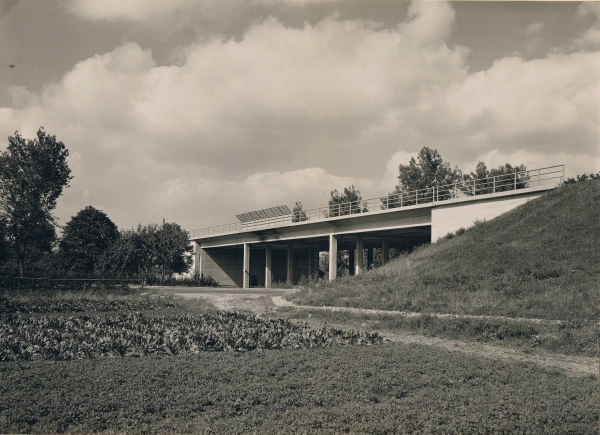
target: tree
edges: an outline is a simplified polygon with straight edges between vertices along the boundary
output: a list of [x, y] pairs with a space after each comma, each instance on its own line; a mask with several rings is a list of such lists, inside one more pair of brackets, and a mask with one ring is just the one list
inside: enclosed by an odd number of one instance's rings
[[460, 190], [468, 196], [487, 194], [491, 193], [525, 188], [528, 187], [529, 178], [526, 166], [522, 164], [521, 165], [513, 166], [507, 163], [494, 169], [488, 170], [486, 166], [483, 162], [479, 162], [476, 167], [475, 171], [463, 177], [463, 184]]
[[144, 243], [141, 234], [141, 224], [137, 230], [132, 229], [126, 230], [122, 230], [119, 237], [112, 246], [111, 249], [106, 251], [99, 259], [96, 269], [104, 275], [108, 275], [112, 277], [118, 277], [129, 278], [138, 277], [144, 269], [145, 263], [143, 256], [145, 251]]
[[167, 274], [188, 272], [193, 260], [193, 248], [190, 243], [187, 232], [176, 223], [167, 223], [160, 226], [156, 224], [138, 225], [137, 229], [122, 231], [120, 237], [110, 250], [101, 258], [99, 266], [104, 273], [130, 278], [135, 277], [161, 276], [162, 281]]
[[328, 216], [332, 217], [359, 213], [368, 211], [367, 207], [362, 202], [362, 197], [359, 191], [355, 189], [354, 185], [344, 188], [343, 194], [340, 194], [337, 189], [330, 192], [331, 198], [329, 201], [329, 207]]
[[164, 281], [165, 274], [171, 275], [174, 273], [183, 273], [189, 271], [193, 261], [192, 253], [194, 249], [190, 243], [188, 233], [175, 223], [165, 223], [160, 227], [156, 233], [156, 242], [155, 246], [156, 252], [157, 265], [161, 273], [161, 281]]
[[9, 144], [6, 151], [0, 152], [0, 218], [6, 222], [6, 236], [9, 249], [18, 263], [20, 277], [24, 276], [24, 265], [31, 248], [36, 248], [42, 251], [50, 251], [55, 241], [55, 219], [52, 213], [56, 206], [56, 202], [71, 179], [70, 170], [66, 160], [69, 154], [64, 144], [56, 140], [55, 136], [47, 135], [41, 127], [37, 133], [37, 139], [32, 140], [23, 138], [18, 132], [8, 138]]
[[66, 225], [59, 244], [61, 263], [65, 271], [86, 276], [94, 272], [95, 267], [99, 260], [120, 236], [117, 227], [107, 215], [91, 206], [87, 206], [76, 214]]
[[[435, 193], [436, 198], [447, 199], [450, 197], [451, 185], [461, 180], [462, 173], [456, 166], [453, 170], [449, 163], [445, 162], [437, 150], [423, 147], [418, 154], [417, 159], [412, 158], [407, 165], [399, 165], [398, 183], [393, 192], [389, 194], [389, 198], [381, 198], [384, 203], [384, 208], [394, 208], [403, 205], [411, 205], [416, 203], [432, 201]], [[402, 200], [399, 198], [402, 194]]]
[[301, 202], [296, 202], [292, 212], [292, 222], [302, 222], [308, 220], [308, 218], [306, 214], [303, 209]]

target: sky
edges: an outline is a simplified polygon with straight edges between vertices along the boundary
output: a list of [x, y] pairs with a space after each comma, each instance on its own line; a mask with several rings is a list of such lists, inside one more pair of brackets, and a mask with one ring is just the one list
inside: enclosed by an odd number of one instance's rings
[[305, 209], [326, 206], [332, 190], [354, 185], [365, 199], [388, 194], [397, 183], [398, 164], [406, 164], [424, 146], [437, 149], [445, 160], [469, 174], [481, 160], [489, 167], [523, 164], [532, 169], [565, 163], [567, 176], [600, 171], [600, 9], [597, 3], [559, 2], [410, 2], [367, 0], [127, 0], [0, 0], [0, 150], [7, 149], [8, 137], [16, 132], [32, 139], [40, 126], [67, 146], [73, 178], [54, 211], [61, 226], [88, 204], [105, 212], [122, 230], [149, 223], [174, 222], [189, 230], [236, 222], [235, 214], [301, 201]]

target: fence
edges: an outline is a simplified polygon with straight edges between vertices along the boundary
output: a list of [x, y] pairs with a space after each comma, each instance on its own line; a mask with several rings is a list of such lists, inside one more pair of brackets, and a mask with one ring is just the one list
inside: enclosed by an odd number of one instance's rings
[[316, 221], [341, 216], [385, 210], [438, 202], [449, 201], [481, 195], [516, 190], [545, 185], [556, 185], [564, 182], [564, 164], [532, 170], [522, 171], [477, 179], [466, 178], [456, 183], [436, 186], [403, 193], [392, 194], [386, 196], [310, 209], [297, 211], [289, 215], [263, 219], [243, 223], [239, 222], [190, 231], [189, 235], [191, 239], [215, 235], [236, 233], [280, 227], [307, 221]]
[[143, 279], [62, 279], [19, 277], [0, 277], [0, 289], [24, 289], [65, 290], [88, 289], [103, 286], [107, 288], [115, 288], [123, 285], [134, 284], [145, 285], [145, 280]]

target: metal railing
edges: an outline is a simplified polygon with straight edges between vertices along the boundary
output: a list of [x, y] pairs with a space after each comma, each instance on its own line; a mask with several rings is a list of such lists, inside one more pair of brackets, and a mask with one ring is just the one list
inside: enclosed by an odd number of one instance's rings
[[544, 185], [558, 185], [564, 181], [564, 165], [558, 165], [549, 167], [493, 176], [477, 179], [473, 179], [467, 176], [457, 183], [440, 185], [408, 192], [401, 192], [381, 197], [339, 204], [305, 210], [295, 211], [291, 215], [281, 216], [246, 222], [239, 222], [190, 231], [189, 235], [191, 239], [216, 235], [236, 233], [280, 227], [308, 221], [317, 221], [337, 217], [405, 207], [445, 201], [449, 201], [481, 195], [517, 190]]

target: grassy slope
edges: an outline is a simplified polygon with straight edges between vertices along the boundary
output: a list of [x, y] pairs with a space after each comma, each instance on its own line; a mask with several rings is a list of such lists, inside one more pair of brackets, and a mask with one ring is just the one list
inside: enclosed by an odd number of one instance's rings
[[462, 236], [422, 247], [409, 255], [402, 256], [385, 266], [356, 277], [343, 278], [330, 283], [322, 281], [294, 294], [293, 301], [300, 304], [337, 306], [462, 314], [478, 314], [570, 320], [597, 320], [600, 316], [600, 181], [591, 181], [561, 187], [490, 221], [473, 226]]

